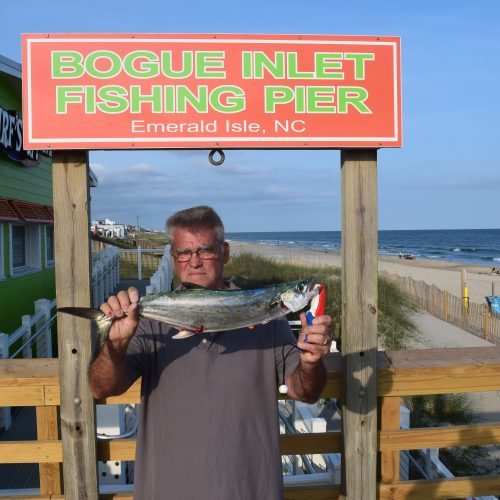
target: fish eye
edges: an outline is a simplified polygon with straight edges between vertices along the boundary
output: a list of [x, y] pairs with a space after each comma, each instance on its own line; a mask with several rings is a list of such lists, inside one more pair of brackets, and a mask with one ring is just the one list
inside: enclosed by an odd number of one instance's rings
[[305, 288], [303, 283], [299, 283], [296, 288], [298, 290], [296, 291], [302, 292], [304, 289]]

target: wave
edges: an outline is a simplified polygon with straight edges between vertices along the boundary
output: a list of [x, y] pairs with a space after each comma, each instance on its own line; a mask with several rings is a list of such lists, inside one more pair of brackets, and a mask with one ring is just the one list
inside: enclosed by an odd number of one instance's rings
[[[423, 230], [415, 231], [379, 231], [379, 254], [384, 255], [396, 255], [400, 253], [407, 253], [424, 258], [436, 260], [440, 259], [459, 262], [473, 263], [485, 266], [500, 266], [500, 229], [492, 230], [439, 230], [427, 231]], [[337, 231], [283, 231], [277, 232], [231, 233], [227, 236], [235, 241], [292, 247], [308, 248], [323, 251], [331, 249], [335, 251], [340, 251], [341, 243], [341, 233]]]
[[484, 249], [470, 248], [461, 248], [457, 247], [452, 250], [454, 252], [456, 252], [471, 253], [480, 251], [484, 251]]

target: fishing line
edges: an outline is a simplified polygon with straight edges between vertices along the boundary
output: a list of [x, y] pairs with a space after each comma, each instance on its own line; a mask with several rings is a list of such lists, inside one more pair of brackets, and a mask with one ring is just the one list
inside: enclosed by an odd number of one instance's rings
[[298, 348], [296, 344], [292, 343], [284, 343], [286, 344], [282, 344], [282, 363], [283, 361], [282, 370], [282, 377], [281, 379], [282, 383], [279, 387], [278, 390], [280, 394], [284, 394], [284, 395], [288, 393], [288, 388], [286, 384], [285, 383], [285, 375], [286, 361], [288, 357], [293, 351], [293, 349], [289, 349], [286, 355], [285, 354], [285, 347], [287, 346], [291, 346], [296, 349], [300, 352], [303, 352]]

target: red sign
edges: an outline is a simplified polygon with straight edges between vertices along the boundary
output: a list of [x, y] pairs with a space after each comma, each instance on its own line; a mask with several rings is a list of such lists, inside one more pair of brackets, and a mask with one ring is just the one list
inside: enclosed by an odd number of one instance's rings
[[398, 147], [402, 145], [401, 130], [400, 40], [396, 37], [285, 35], [200, 35], [30, 34], [23, 36], [23, 79], [24, 149], [239, 148], [303, 148]]

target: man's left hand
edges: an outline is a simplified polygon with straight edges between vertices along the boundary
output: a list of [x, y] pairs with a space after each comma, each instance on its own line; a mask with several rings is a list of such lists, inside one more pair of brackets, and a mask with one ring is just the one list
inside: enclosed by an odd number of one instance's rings
[[303, 311], [300, 316], [302, 327], [298, 340], [297, 346], [301, 351], [301, 363], [317, 363], [328, 354], [332, 340], [330, 326], [332, 321], [330, 315], [322, 315], [314, 318], [311, 325], [307, 324], [306, 314]]

